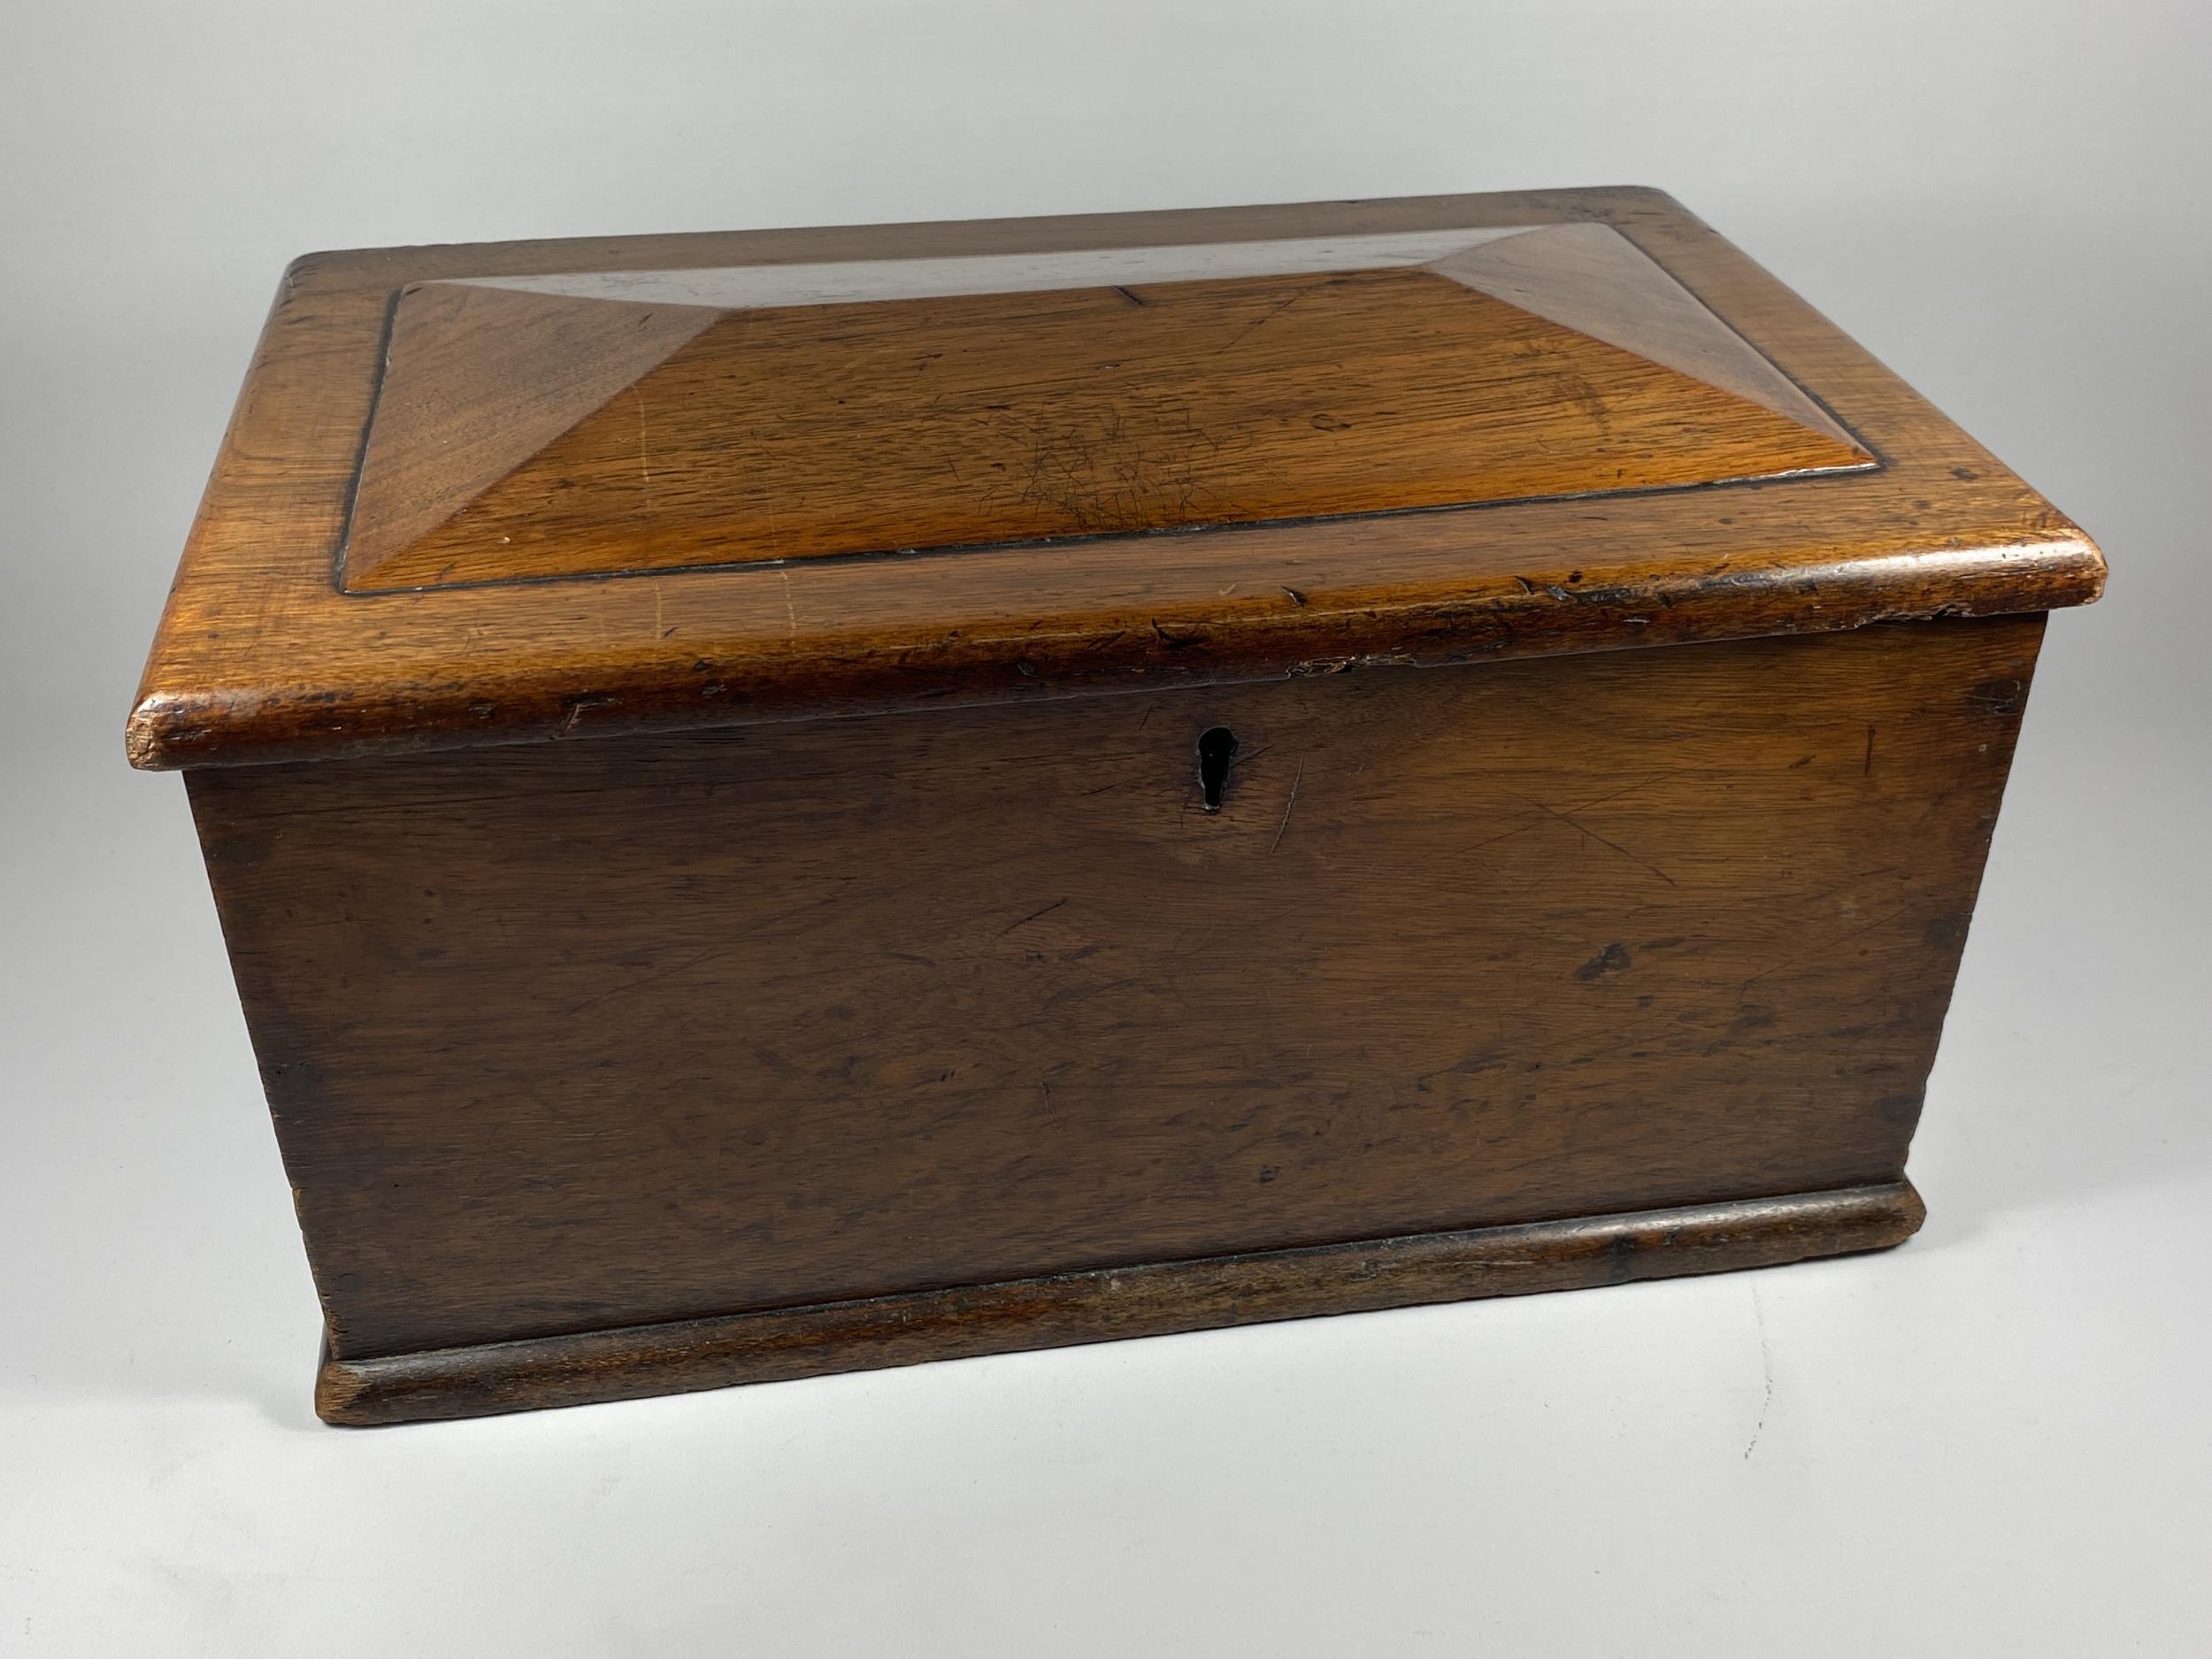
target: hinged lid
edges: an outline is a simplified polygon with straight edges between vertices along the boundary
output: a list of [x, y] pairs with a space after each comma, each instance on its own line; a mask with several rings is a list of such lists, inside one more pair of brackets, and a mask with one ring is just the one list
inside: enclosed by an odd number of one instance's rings
[[1854, 626], [1889, 617], [2035, 610], [2094, 598], [2103, 564], [2082, 533], [1799, 301], [1663, 196], [1622, 189], [1047, 219], [406, 250], [309, 257], [287, 273], [174, 588], [129, 731], [138, 764], [194, 765], [783, 717]]

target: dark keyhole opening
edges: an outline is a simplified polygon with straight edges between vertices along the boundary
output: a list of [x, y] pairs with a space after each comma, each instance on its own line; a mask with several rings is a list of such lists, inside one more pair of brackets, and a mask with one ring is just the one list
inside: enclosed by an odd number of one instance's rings
[[1221, 807], [1232, 762], [1239, 745], [1236, 736], [1229, 728], [1217, 726], [1203, 733], [1198, 740], [1197, 749], [1203, 810], [1216, 812]]

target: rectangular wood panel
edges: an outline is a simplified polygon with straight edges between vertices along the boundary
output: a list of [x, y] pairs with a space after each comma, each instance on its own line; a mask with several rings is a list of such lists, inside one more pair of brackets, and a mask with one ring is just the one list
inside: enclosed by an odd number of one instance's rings
[[[1402, 238], [1247, 245], [1228, 274], [1193, 275], [1195, 255], [1238, 248], [1129, 250], [1087, 282], [1047, 261], [982, 259], [420, 282], [398, 293], [345, 543], [346, 586], [354, 592], [960, 547], [1678, 486], [1874, 465], [1873, 458], [1788, 379], [1616, 230], [1587, 224], [1476, 231], [1421, 241], [1425, 263], [1407, 263]], [[895, 297], [914, 264], [941, 275], [938, 292]], [[841, 270], [851, 292], [804, 303]]]
[[[663, 736], [192, 772], [190, 791], [337, 1356], [361, 1356], [1151, 1263], [1896, 1181], [1934, 1052], [2043, 624], [2031, 617], [1875, 627], [1866, 632]], [[1239, 740], [1221, 810], [1203, 810], [1194, 749], [1213, 726]]]

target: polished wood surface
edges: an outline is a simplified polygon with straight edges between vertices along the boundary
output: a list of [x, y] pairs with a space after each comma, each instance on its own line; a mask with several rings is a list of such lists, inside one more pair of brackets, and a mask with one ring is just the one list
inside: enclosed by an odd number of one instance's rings
[[[918, 284], [902, 260], [851, 268], [875, 280], [836, 303], [762, 303], [757, 269], [693, 273], [679, 294], [713, 296], [718, 278], [748, 279], [739, 310], [504, 288], [485, 280], [416, 284], [400, 294], [345, 548], [345, 583], [352, 591], [932, 549], [1657, 488], [1872, 465], [1872, 457], [1748, 345], [1609, 227], [1577, 224], [1417, 240], [1428, 264], [1373, 265], [1408, 248], [1403, 237], [1125, 251], [1104, 283], [1080, 261], [923, 261], [987, 292], [869, 299]], [[1210, 263], [1234, 270], [1303, 264], [1317, 270], [1173, 280]], [[791, 293], [829, 286], [804, 265], [774, 269]]]
[[[567, 303], [529, 293], [467, 283], [411, 284], [397, 296], [383, 372], [351, 507], [343, 565], [348, 588], [366, 588], [402, 553], [450, 526], [457, 510], [545, 449], [591, 410], [603, 406], [713, 322], [715, 313], [687, 307], [658, 307], [603, 300]], [[495, 534], [489, 551], [495, 559], [503, 544]], [[641, 465], [634, 442], [630, 471]]]
[[127, 731], [135, 764], [182, 768], [326, 1319], [319, 1408], [334, 1422], [450, 1416], [1151, 1332], [1766, 1263], [1897, 1243], [1922, 1213], [1903, 1174], [2049, 608], [2095, 597], [2103, 561], [2079, 530], [1829, 325], [1667, 197], [1624, 188], [1038, 220], [385, 250], [310, 257], [288, 273], [187, 550]]
[[[219, 461], [127, 728], [136, 764], [196, 767], [1283, 678], [1367, 664], [1438, 664], [1862, 626], [1883, 618], [2037, 611], [2094, 597], [2103, 564], [2078, 529], [1850, 342], [1677, 204], [1650, 191], [1612, 189], [1029, 220], [398, 250], [311, 257], [288, 273]], [[899, 265], [912, 298], [883, 306], [958, 331], [967, 304], [927, 267], [971, 260], [1059, 261], [1339, 238], [1434, 236], [1413, 265], [1371, 266], [1347, 289], [1423, 284], [1412, 313], [1440, 331], [1477, 386], [1480, 340], [1533, 340], [1532, 367], [1557, 366], [1542, 419], [1576, 440], [1515, 499], [1439, 507], [1513, 451], [1507, 416], [1386, 402], [1388, 376], [1426, 371], [1390, 358], [1384, 303], [1359, 348], [1389, 371], [1366, 386], [1368, 423], [1333, 430], [1317, 382], [1298, 372], [1278, 410], [1256, 382], [1192, 371], [1197, 319], [1249, 319], [1266, 273], [1191, 276], [1175, 304], [1102, 303], [1097, 287], [1016, 289], [998, 305], [1082, 319], [1030, 336], [1057, 364], [1097, 326], [1148, 350], [1138, 327], [1194, 330], [1156, 363], [1232, 426], [1218, 506], [1231, 518], [1381, 499], [1353, 463], [1383, 417], [1413, 423], [1404, 511], [1257, 522], [1172, 534], [1118, 533], [1194, 522], [1172, 466], [1153, 465], [1173, 411], [1164, 400], [1110, 436], [1101, 368], [1068, 383], [1050, 455], [1090, 454], [1095, 469], [1074, 491], [1017, 488], [987, 513], [948, 476], [924, 516], [949, 536], [1083, 533], [1079, 539], [867, 557], [764, 556], [738, 467], [664, 541], [649, 516], [633, 540], [531, 536], [592, 494], [607, 522], [636, 523], [657, 431], [647, 396], [642, 467], [630, 393], [561, 424], [613, 383], [680, 382], [768, 318], [811, 356], [794, 419], [827, 388], [828, 333], [879, 307], [823, 273]], [[522, 384], [575, 383], [503, 427], [472, 375], [396, 379], [389, 447], [373, 434], [390, 324], [426, 322], [446, 303], [486, 315]], [[844, 452], [818, 432], [764, 472], [798, 495], [811, 551], [906, 547], [888, 505], [810, 468]], [[1231, 347], [1280, 349], [1294, 370], [1348, 316], [1297, 301]], [[544, 558], [599, 567], [690, 558], [738, 522], [737, 565], [510, 581]], [[1705, 488], [1592, 488], [1591, 454], [1630, 452], [1621, 480], [1825, 466]], [[644, 343], [578, 352], [564, 335], [580, 306], [611, 306]], [[915, 411], [918, 370], [859, 377], [879, 432]], [[364, 490], [360, 583], [472, 582], [399, 592], [343, 590], [357, 481]], [[1635, 389], [1664, 384], [1699, 413], [1672, 433]], [[449, 419], [457, 459], [446, 472], [416, 442]], [[657, 368], [625, 375], [699, 319], [662, 314], [686, 303], [706, 318]], [[926, 481], [891, 449], [882, 474], [911, 496]], [[1002, 462], [1017, 435], [984, 427], [982, 449]], [[1462, 419], [1486, 435], [1463, 450], [1445, 436]], [[1648, 434], [1606, 449], [1616, 418]], [[956, 446], [948, 423], [912, 453]], [[455, 302], [438, 285], [484, 288]]]
[[[2022, 618], [858, 720], [189, 773], [211, 874], [338, 1360], [1248, 1253], [1895, 1183], [1918, 1112], [2043, 627]], [[1203, 810], [1198, 740], [1217, 727], [1238, 740], [1217, 812]]]
[[835, 1303], [361, 1359], [323, 1358], [315, 1393], [317, 1412], [334, 1425], [365, 1426], [618, 1400], [1000, 1353], [1455, 1300], [1541, 1293], [1757, 1267], [1895, 1246], [1919, 1229], [1925, 1208], [1909, 1182], [1852, 1189], [1098, 1271]]

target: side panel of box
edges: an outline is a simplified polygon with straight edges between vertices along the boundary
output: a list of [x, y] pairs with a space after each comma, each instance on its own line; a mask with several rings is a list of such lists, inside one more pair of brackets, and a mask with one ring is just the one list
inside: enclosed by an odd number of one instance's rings
[[[1947, 1005], [2042, 629], [2032, 617], [936, 713], [191, 774], [195, 810], [332, 1336], [341, 1359], [1222, 1256], [1893, 1183], [1899, 1178]], [[1196, 741], [1218, 726], [1238, 744], [1219, 812], [1203, 810]]]

